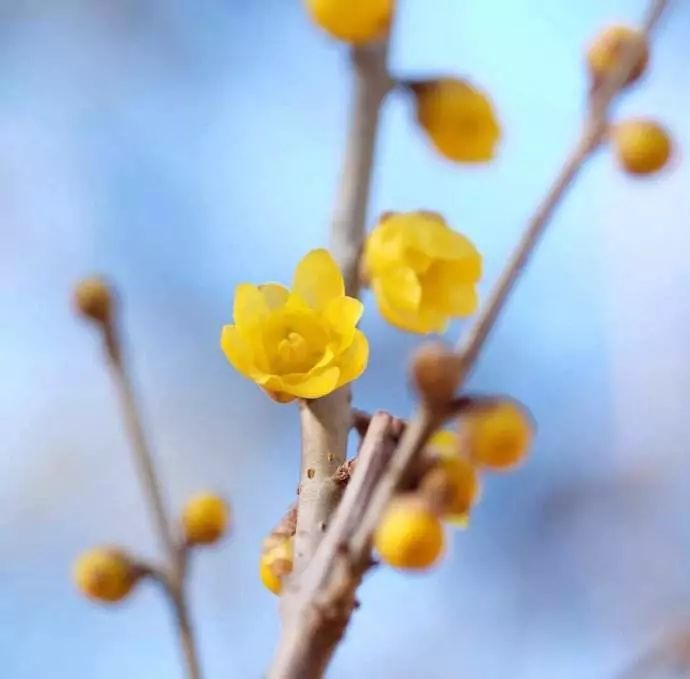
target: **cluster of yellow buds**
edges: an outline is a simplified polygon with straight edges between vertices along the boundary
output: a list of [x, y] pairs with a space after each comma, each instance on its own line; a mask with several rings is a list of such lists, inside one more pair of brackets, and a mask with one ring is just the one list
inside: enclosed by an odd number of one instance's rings
[[[611, 127], [610, 140], [614, 148], [619, 164], [624, 171], [632, 175], [648, 175], [658, 172], [667, 165], [672, 155], [672, 142], [668, 131], [661, 125], [653, 120], [641, 119], [632, 119], [614, 123]], [[592, 82], [592, 92], [595, 97], [600, 85], [618, 66], [625, 55], [631, 52], [636, 53], [637, 57], [625, 85], [630, 85], [637, 81], [646, 71], [649, 61], [649, 47], [644, 34], [635, 29], [620, 25], [616, 25], [608, 28], [599, 34], [591, 44], [587, 52], [587, 62]]]
[[[73, 578], [78, 590], [91, 599], [106, 603], [116, 603], [126, 598], [140, 579], [150, 573], [151, 569], [141, 562], [133, 558], [121, 549], [105, 547], [87, 550], [77, 558], [73, 570]], [[204, 492], [191, 497], [183, 507], [181, 519], [181, 542], [187, 547], [215, 543], [226, 533], [229, 523], [229, 506], [222, 498], [212, 493]]]
[[436, 433], [426, 447], [430, 463], [416, 490], [394, 498], [382, 519], [375, 534], [374, 545], [381, 560], [392, 567], [405, 570], [423, 570], [437, 563], [443, 554], [445, 541], [443, 523], [463, 527], [467, 525], [470, 512], [480, 496], [479, 474], [481, 470], [503, 471], [514, 467], [524, 459], [530, 447], [534, 427], [525, 409], [512, 400], [498, 399], [472, 405], [459, 417], [459, 431], [442, 430]]

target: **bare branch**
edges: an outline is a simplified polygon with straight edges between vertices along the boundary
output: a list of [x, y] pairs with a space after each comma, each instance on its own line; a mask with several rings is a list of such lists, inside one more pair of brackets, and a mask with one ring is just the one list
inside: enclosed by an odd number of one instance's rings
[[[298, 586], [287, 595], [291, 597], [283, 633], [269, 675], [270, 679], [308, 679], [321, 677], [336, 645], [341, 638], [353, 610], [356, 590], [366, 569], [371, 562], [370, 552], [372, 536], [380, 518], [393, 495], [404, 483], [429, 437], [449, 413], [432, 412], [423, 405], [407, 426], [395, 450], [388, 417], [380, 413], [373, 418], [363, 442], [359, 461], [329, 529], [299, 581]], [[508, 297], [556, 209], [594, 149], [598, 146], [607, 124], [606, 117], [610, 103], [632, 70], [640, 54], [636, 48], [622, 55], [619, 66], [603, 83], [597, 93], [585, 128], [542, 203], [538, 207], [515, 251], [468, 336], [457, 350], [464, 361], [463, 378], [467, 376]], [[650, 32], [667, 6], [667, 0], [655, 0], [644, 25], [644, 32]]]
[[[387, 70], [388, 41], [354, 47], [352, 55], [354, 78], [354, 100], [341, 180], [331, 227], [331, 249], [343, 273], [347, 294], [356, 297], [359, 291], [359, 262], [365, 231], [365, 224], [381, 104], [392, 85]], [[294, 565], [292, 585], [313, 555], [327, 527], [329, 519], [342, 494], [342, 486], [333, 482], [333, 476], [338, 467], [345, 462], [348, 434], [350, 426], [350, 387], [345, 387], [323, 398], [301, 403], [302, 450]]]
[[123, 357], [122, 345], [113, 318], [109, 317], [101, 323], [106, 353], [114, 382], [116, 386], [142, 487], [150, 508], [159, 538], [167, 554], [167, 565], [165, 569], [144, 566], [147, 574], [162, 583], [171, 605], [189, 679], [200, 679], [201, 671], [186, 599], [185, 580], [188, 553], [186, 546], [179, 541], [174, 531], [163, 499], [162, 488], [145, 432], [128, 369]]
[[360, 451], [356, 472], [348, 488], [348, 493], [334, 514], [332, 525], [320, 545], [316, 556], [308, 565], [299, 581], [299, 588], [286, 594], [290, 599], [283, 635], [272, 667], [268, 674], [269, 679], [283, 679], [292, 678], [309, 679], [321, 676], [346, 626], [355, 604], [355, 592], [363, 574], [370, 562], [369, 548], [356, 550], [350, 546], [361, 543], [361, 527], [373, 496], [393, 453], [398, 434], [396, 420], [386, 413], [376, 413], [372, 419]]

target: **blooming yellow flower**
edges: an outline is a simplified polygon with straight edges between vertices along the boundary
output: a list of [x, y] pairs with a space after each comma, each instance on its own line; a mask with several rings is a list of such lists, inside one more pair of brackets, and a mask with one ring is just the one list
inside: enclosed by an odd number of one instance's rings
[[306, 6], [316, 24], [338, 39], [353, 43], [362, 43], [383, 37], [389, 28], [395, 7], [395, 0], [306, 0]]
[[221, 335], [221, 346], [229, 362], [241, 373], [253, 381], [279, 402], [288, 402], [297, 398], [313, 399], [324, 396], [361, 375], [368, 361], [368, 343], [365, 336], [356, 327], [363, 310], [361, 302], [345, 295], [343, 277], [336, 263], [325, 249], [312, 250], [301, 260], [296, 270], [291, 291], [278, 284], [255, 285], [241, 284], [236, 289], [233, 309], [234, 325], [225, 325]]
[[439, 79], [412, 83], [411, 88], [416, 98], [418, 122], [427, 133], [439, 153], [452, 161], [464, 163], [488, 162], [495, 156], [495, 147], [500, 138], [500, 126], [495, 116], [491, 102], [486, 95], [465, 81], [453, 78], [441, 78]]
[[402, 329], [418, 333], [443, 332], [450, 318], [471, 315], [477, 308], [476, 284], [481, 275], [481, 256], [469, 240], [449, 227], [441, 216], [430, 212], [392, 213], [384, 215], [367, 239], [364, 258], [365, 270], [375, 294], [380, 311], [387, 321]]
[[637, 175], [643, 175], [652, 174], [662, 169], [668, 162], [672, 153], [672, 144], [670, 136], [664, 128], [655, 122], [646, 120], [630, 120], [616, 124], [613, 129], [613, 140], [619, 162], [623, 169], [630, 174]]

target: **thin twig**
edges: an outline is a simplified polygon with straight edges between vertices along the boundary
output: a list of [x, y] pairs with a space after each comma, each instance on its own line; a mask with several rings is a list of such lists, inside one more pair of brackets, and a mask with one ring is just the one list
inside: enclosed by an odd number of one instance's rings
[[[270, 679], [301, 679], [321, 676], [348, 622], [353, 609], [356, 588], [369, 564], [372, 536], [380, 518], [396, 490], [401, 487], [432, 432], [441, 425], [446, 413], [433, 412], [423, 405], [407, 426], [388, 464], [357, 464], [344, 496], [333, 517], [331, 526], [300, 581], [301, 587], [296, 593], [269, 675]], [[591, 114], [579, 139], [536, 212], [467, 338], [457, 349], [463, 362], [463, 379], [467, 376], [510, 293], [528, 261], [554, 212], [586, 161], [597, 146], [606, 128], [609, 105], [632, 71], [640, 52], [634, 47], [621, 56], [619, 66], [603, 82], [591, 109]], [[642, 29], [649, 34], [667, 6], [667, 0], [655, 0]], [[372, 421], [362, 446], [363, 450], [377, 433]], [[368, 490], [363, 496], [362, 487]]]
[[[387, 70], [388, 40], [354, 48], [352, 55], [354, 78], [354, 99], [343, 167], [331, 228], [331, 249], [342, 271], [347, 294], [356, 298], [360, 285], [359, 265], [364, 233], [381, 104], [392, 85]], [[331, 515], [341, 498], [343, 488], [332, 480], [334, 473], [345, 461], [350, 420], [350, 389], [348, 385], [321, 399], [303, 402], [300, 409], [302, 440], [301, 467], [293, 575], [289, 578], [283, 600], [284, 608], [288, 608], [291, 595], [298, 585], [299, 575], [312, 557], [327, 527]]]
[[[640, 45], [634, 42], [621, 54], [619, 66], [611, 72], [594, 94], [589, 117], [580, 137], [543, 201], [537, 209], [515, 250], [498, 280], [482, 311], [466, 336], [458, 346], [458, 350], [463, 359], [465, 373], [472, 367], [484, 343], [512, 290], [546, 228], [553, 213], [573, 183], [588, 158], [600, 143], [607, 127], [607, 115], [613, 99], [634, 70], [640, 56]], [[655, 0], [643, 24], [642, 31], [649, 36], [668, 5], [668, 0]]]
[[176, 537], [163, 499], [162, 488], [145, 432], [128, 369], [123, 357], [122, 346], [113, 318], [108, 318], [102, 325], [106, 353], [114, 382], [116, 386], [126, 426], [129, 436], [141, 485], [147, 500], [159, 539], [167, 555], [167, 567], [163, 569], [146, 566], [150, 575], [162, 583], [170, 601], [189, 679], [201, 679], [201, 670], [186, 599], [185, 580], [187, 565], [187, 549]]

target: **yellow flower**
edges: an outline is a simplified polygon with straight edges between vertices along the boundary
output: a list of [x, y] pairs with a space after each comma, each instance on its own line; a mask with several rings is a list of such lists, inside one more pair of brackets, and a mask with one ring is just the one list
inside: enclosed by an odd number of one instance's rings
[[504, 470], [514, 466], [521, 462], [527, 454], [533, 437], [533, 424], [525, 409], [514, 401], [505, 400], [492, 405], [471, 410], [461, 419], [461, 434], [466, 445], [469, 457], [476, 463], [497, 470]]
[[450, 318], [471, 315], [477, 308], [476, 284], [481, 275], [481, 256], [469, 240], [449, 227], [440, 215], [428, 212], [392, 213], [384, 215], [367, 239], [364, 258], [365, 270], [375, 294], [380, 311], [387, 321], [402, 329], [418, 333], [443, 332]]
[[182, 516], [182, 526], [185, 539], [189, 544], [211, 544], [217, 541], [226, 531], [229, 515], [229, 507], [223, 499], [212, 493], [199, 493], [188, 500], [183, 509]]
[[500, 138], [501, 130], [488, 97], [465, 81], [453, 78], [441, 78], [439, 79], [412, 83], [411, 88], [416, 97], [418, 122], [430, 137], [439, 153], [452, 161], [464, 163], [477, 163], [490, 161], [495, 156], [495, 147]]
[[668, 162], [672, 153], [672, 143], [669, 135], [664, 128], [652, 121], [642, 120], [629, 120], [615, 125], [613, 129], [613, 140], [620, 165], [626, 172], [636, 175], [645, 175], [654, 173], [662, 169]]
[[73, 574], [75, 583], [80, 591], [89, 598], [109, 603], [117, 602], [125, 598], [133, 587], [137, 579], [135, 569], [128, 556], [119, 550], [107, 548], [96, 548], [88, 551], [79, 556], [74, 566]]
[[362, 43], [381, 38], [386, 34], [390, 25], [395, 7], [395, 0], [306, 0], [306, 6], [314, 22], [337, 39], [353, 43]]
[[444, 550], [444, 535], [441, 523], [437, 516], [415, 497], [399, 497], [392, 501], [375, 532], [374, 545], [382, 561], [395, 568], [420, 570], [428, 568], [438, 561]]
[[313, 399], [324, 396], [359, 377], [366, 367], [368, 356], [368, 343], [365, 336], [356, 327], [363, 310], [361, 302], [345, 295], [343, 279], [336, 263], [325, 249], [311, 251], [301, 261], [296, 270], [291, 291], [278, 284], [255, 285], [243, 284], [236, 288], [233, 313], [235, 324], [225, 326], [222, 331], [221, 346], [229, 362], [241, 373], [253, 381], [279, 402], [288, 402], [297, 398]]
[[626, 83], [630, 84], [636, 80], [643, 74], [649, 59], [649, 48], [644, 34], [637, 30], [623, 25], [613, 25], [603, 30], [593, 41], [587, 51], [587, 62], [593, 82], [596, 85], [611, 74], [620, 64], [621, 56], [629, 49], [637, 49], [640, 55]]
[[278, 595], [282, 592], [283, 577], [287, 575], [292, 571], [293, 565], [293, 544], [294, 540], [291, 536], [290, 538], [281, 538], [277, 540], [270, 540], [268, 545], [265, 545], [261, 555], [259, 567], [259, 574], [262, 584], [270, 591], [274, 594]]
[[480, 493], [480, 483], [475, 464], [461, 453], [459, 438], [457, 432], [446, 430], [439, 430], [432, 436], [427, 445], [440, 458], [438, 462], [430, 471], [425, 479], [433, 483], [441, 483], [445, 493], [445, 503], [443, 519], [450, 523], [463, 528], [468, 525], [470, 511], [479, 499]]

